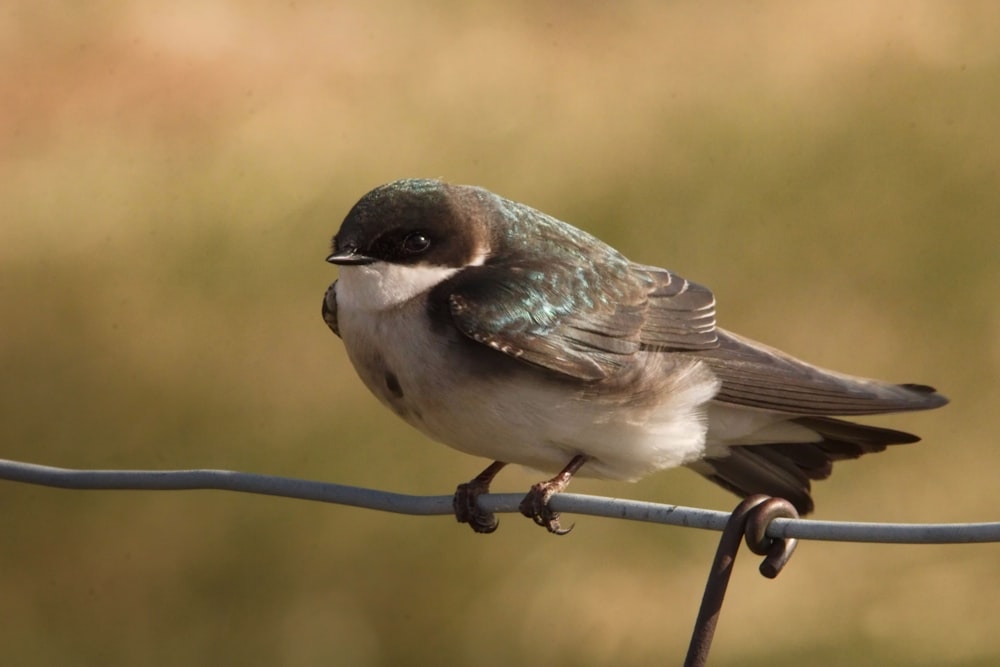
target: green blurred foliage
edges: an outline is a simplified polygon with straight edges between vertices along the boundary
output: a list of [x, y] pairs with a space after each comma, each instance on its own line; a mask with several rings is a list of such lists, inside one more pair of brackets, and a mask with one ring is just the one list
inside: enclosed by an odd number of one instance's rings
[[[233, 468], [437, 495], [476, 473], [484, 463], [434, 444], [392, 419], [364, 390], [319, 315], [320, 298], [336, 272], [322, 261], [330, 237], [353, 202], [372, 186], [402, 176], [434, 176], [488, 187], [592, 230], [639, 261], [664, 265], [716, 289], [722, 325], [845, 372], [935, 384], [954, 401], [943, 411], [876, 420], [924, 435], [924, 443], [841, 466], [816, 492], [820, 518], [915, 521], [996, 521], [1000, 250], [1000, 12], [994, 3], [452, 3], [8, 3], [0, 24], [0, 441], [4, 458], [91, 468]], [[294, 501], [213, 493], [72, 492], [0, 483], [0, 637], [6, 664], [579, 665], [678, 663], [684, 652], [716, 535], [582, 517], [568, 538], [556, 539], [512, 516], [494, 536], [477, 536], [446, 518], [411, 518]], [[763, 581], [746, 555], [737, 568], [713, 656], [714, 665], [985, 665], [1000, 662], [997, 546], [913, 547], [806, 543], [777, 582]], [[630, 485], [581, 481], [573, 490], [725, 509], [736, 500], [682, 470]], [[523, 490], [535, 477], [515, 470], [500, 477], [497, 490]]]

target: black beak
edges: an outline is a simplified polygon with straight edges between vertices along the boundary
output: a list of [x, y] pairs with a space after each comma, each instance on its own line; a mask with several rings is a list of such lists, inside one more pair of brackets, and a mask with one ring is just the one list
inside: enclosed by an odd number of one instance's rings
[[357, 253], [356, 249], [347, 249], [342, 251], [331, 254], [326, 259], [327, 262], [338, 265], [365, 265], [373, 263], [378, 260], [371, 257]]

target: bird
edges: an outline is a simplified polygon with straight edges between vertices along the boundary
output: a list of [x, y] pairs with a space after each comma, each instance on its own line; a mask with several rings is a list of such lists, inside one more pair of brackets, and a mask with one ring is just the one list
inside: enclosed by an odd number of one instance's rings
[[895, 384], [826, 370], [717, 326], [714, 292], [665, 268], [632, 262], [616, 249], [573, 225], [480, 187], [412, 177], [388, 183], [369, 191], [350, 209], [334, 237], [327, 261], [339, 267], [338, 278], [325, 292], [321, 314], [341, 342], [362, 383], [390, 410], [434, 441], [493, 462], [472, 480], [458, 485], [453, 502], [456, 519], [479, 533], [493, 533], [499, 521], [476, 502], [506, 465], [519, 464], [553, 477], [532, 485], [519, 506], [520, 512], [555, 535], [568, 532], [548, 502], [577, 476], [635, 481], [661, 470], [683, 465], [739, 496], [762, 494], [788, 499], [802, 516], [814, 510], [810, 481], [828, 478], [835, 462], [920, 440], [910, 433], [851, 422], [846, 417], [937, 408], [949, 401], [932, 387], [920, 384]]

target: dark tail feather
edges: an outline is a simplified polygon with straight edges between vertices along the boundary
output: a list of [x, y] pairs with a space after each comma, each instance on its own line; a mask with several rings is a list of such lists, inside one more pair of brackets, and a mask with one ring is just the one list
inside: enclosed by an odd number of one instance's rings
[[812, 480], [822, 480], [830, 475], [835, 461], [857, 458], [865, 454], [883, 451], [888, 445], [913, 443], [920, 440], [917, 436], [901, 431], [864, 425], [826, 417], [802, 417], [793, 421], [816, 432], [823, 440], [816, 442], [731, 446], [726, 456], [706, 458], [688, 466], [716, 484], [740, 496], [761, 493], [790, 500], [801, 515], [813, 512], [814, 504], [810, 494]]

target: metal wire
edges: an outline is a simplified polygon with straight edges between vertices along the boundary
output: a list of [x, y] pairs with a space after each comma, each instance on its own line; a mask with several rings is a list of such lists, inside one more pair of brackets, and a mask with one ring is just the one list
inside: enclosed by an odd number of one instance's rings
[[704, 667], [707, 663], [709, 653], [740, 544], [745, 539], [749, 548], [755, 553], [766, 557], [760, 568], [761, 575], [773, 579], [781, 571], [796, 548], [797, 539], [770, 539], [766, 537], [766, 526], [778, 517], [798, 517], [797, 511], [788, 500], [756, 494], [745, 498], [733, 511], [722, 534], [711, 568], [683, 667]]
[[[0, 479], [66, 489], [93, 490], [219, 490], [261, 494], [331, 503], [411, 515], [453, 515], [452, 495], [416, 496], [323, 482], [234, 471], [205, 469], [160, 471], [140, 470], [76, 470], [0, 459]], [[766, 532], [767, 537], [853, 542], [928, 544], [1000, 542], [1000, 522], [936, 524], [860, 523], [776, 518], [770, 523]], [[722, 531], [730, 517], [728, 512], [586, 495], [560, 493], [549, 502], [555, 511], [711, 530]], [[478, 497], [481, 506], [489, 512], [516, 513], [524, 494], [489, 494]]]

